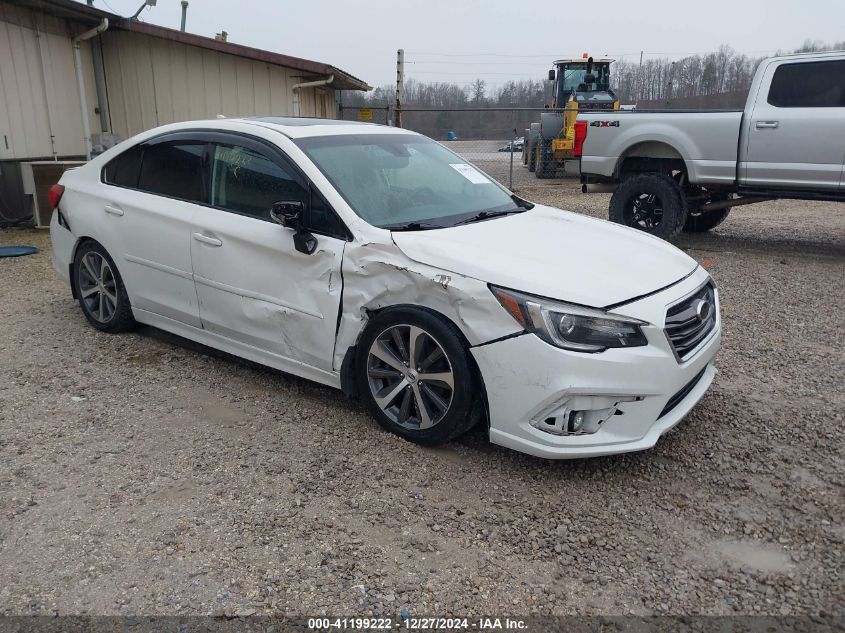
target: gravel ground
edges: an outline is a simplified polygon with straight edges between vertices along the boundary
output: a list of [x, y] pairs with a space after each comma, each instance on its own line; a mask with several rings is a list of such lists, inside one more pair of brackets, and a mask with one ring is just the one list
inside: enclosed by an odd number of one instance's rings
[[[722, 295], [724, 336], [717, 380], [710, 392], [681, 425], [644, 454], [550, 463], [489, 445], [480, 429], [440, 449], [422, 449], [380, 430], [363, 409], [338, 392], [209, 350], [150, 328], [117, 337], [90, 329], [50, 264], [48, 235], [37, 231], [1, 232], [0, 244], [31, 243], [44, 249], [36, 256], [0, 260], [4, 297], [0, 319], [0, 614], [399, 614], [643, 614], [844, 614], [843, 442], [845, 318], [845, 208], [831, 203], [776, 202], [738, 209], [713, 235], [684, 238], [680, 246], [711, 269]], [[605, 218], [608, 196], [580, 194], [574, 180], [538, 182], [515, 167], [527, 198]]]

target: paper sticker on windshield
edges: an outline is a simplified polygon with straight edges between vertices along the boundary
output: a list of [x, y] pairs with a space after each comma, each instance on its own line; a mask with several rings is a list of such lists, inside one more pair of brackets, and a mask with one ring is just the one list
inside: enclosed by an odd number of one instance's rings
[[489, 184], [491, 181], [484, 175], [469, 164], [450, 164], [450, 166], [472, 183], [477, 184]]

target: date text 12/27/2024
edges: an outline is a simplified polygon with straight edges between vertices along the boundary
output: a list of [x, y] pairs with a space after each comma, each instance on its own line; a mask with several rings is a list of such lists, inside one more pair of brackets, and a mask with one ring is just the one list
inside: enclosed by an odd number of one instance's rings
[[400, 619], [371, 617], [309, 618], [307, 624], [308, 628], [314, 630], [330, 630], [334, 629], [359, 630], [387, 630], [402, 629], [419, 631], [460, 630], [489, 631], [502, 630], [511, 630], [518, 631], [527, 629], [527, 623], [523, 620], [516, 618], [483, 617], [471, 620], [467, 618], [423, 617], [407, 617], [403, 615]]

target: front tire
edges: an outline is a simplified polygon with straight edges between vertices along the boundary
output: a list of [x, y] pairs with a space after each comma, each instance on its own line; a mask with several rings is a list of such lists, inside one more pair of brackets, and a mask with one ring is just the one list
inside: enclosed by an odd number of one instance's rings
[[373, 415], [384, 428], [413, 442], [430, 445], [444, 443], [466, 432], [474, 422], [473, 403], [477, 380], [460, 334], [456, 327], [430, 311], [416, 308], [386, 310], [373, 318], [359, 341], [356, 365], [359, 392]]
[[681, 188], [671, 176], [657, 173], [646, 173], [629, 176], [621, 182], [611, 197], [609, 215], [611, 221], [641, 230], [666, 240], [670, 240], [676, 237], [683, 227], [687, 217], [687, 207]]
[[78, 248], [74, 258], [73, 276], [74, 290], [84, 315], [90, 324], [100, 331], [114, 333], [127, 331], [135, 328], [137, 324], [133, 317], [129, 300], [122, 279], [114, 262], [105, 249], [96, 242], [88, 241]]

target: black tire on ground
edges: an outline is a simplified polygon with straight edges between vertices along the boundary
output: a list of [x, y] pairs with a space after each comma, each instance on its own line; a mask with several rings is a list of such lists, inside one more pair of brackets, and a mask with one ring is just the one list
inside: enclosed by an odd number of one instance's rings
[[74, 257], [73, 276], [71, 281], [74, 285], [74, 291], [84, 315], [93, 327], [103, 332], [114, 333], [129, 331], [137, 327], [137, 323], [133, 317], [130, 302], [123, 281], [113, 260], [105, 249], [99, 244], [93, 241], [88, 241], [79, 246]]
[[530, 146], [530, 130], [525, 128], [524, 132], [522, 152], [521, 159], [524, 166], [528, 164], [528, 154]]
[[536, 177], [540, 179], [544, 179], [553, 178], [556, 174], [557, 163], [552, 156], [551, 141], [542, 139], [539, 142], [537, 162], [535, 173]]
[[[456, 327], [436, 313], [425, 309], [411, 307], [388, 309], [375, 316], [366, 327], [357, 347], [356, 378], [362, 399], [382, 427], [412, 442], [428, 445], [442, 444], [468, 431], [477, 420], [474, 409], [478, 380], [461, 335]], [[412, 389], [408, 383], [408, 376], [392, 369], [390, 365], [371, 355], [371, 349], [377, 341], [386, 344], [394, 362], [404, 354], [409, 362], [411, 327], [420, 329], [425, 334], [416, 338], [416, 361], [410, 368], [424, 377], [426, 373], [444, 375], [450, 370], [453, 383], [447, 406], [436, 410], [422, 403], [434, 425], [427, 428], [418, 428], [423, 417], [419, 409], [419, 394], [431, 394], [433, 388], [441, 405], [446, 401], [447, 383], [420, 379]], [[388, 398], [398, 385], [400, 390], [392, 401], [383, 401], [384, 409], [376, 402], [376, 393]], [[443, 353], [427, 365], [438, 345]], [[397, 346], [395, 335], [404, 343]], [[436, 402], [427, 395], [429, 404]]]
[[[689, 212], [683, 228], [684, 232], [696, 233], [709, 231], [722, 223], [730, 213], [731, 207], [710, 211], [698, 211], [691, 208]], [[715, 194], [705, 200], [704, 203], [719, 202], [729, 200], [732, 194]]]
[[653, 173], [631, 175], [623, 180], [612, 195], [609, 210], [609, 217], [611, 221], [644, 231], [669, 241], [678, 235], [687, 218], [687, 205], [680, 186], [670, 175]]

